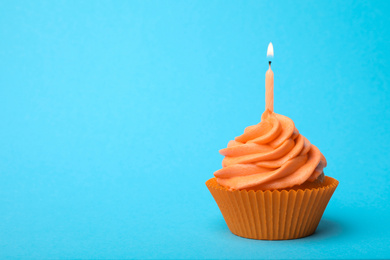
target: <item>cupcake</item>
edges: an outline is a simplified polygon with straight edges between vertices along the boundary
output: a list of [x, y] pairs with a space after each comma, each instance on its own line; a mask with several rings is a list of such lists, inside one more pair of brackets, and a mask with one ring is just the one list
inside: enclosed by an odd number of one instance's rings
[[208, 180], [206, 184], [217, 204], [231, 232], [239, 236], [247, 238], [269, 240], [277, 240], [294, 239], [308, 236], [314, 233], [319, 223], [325, 209], [338, 184], [338, 180], [324, 175], [323, 169], [328, 165], [325, 157], [315, 145], [311, 144], [307, 138], [300, 134], [294, 123], [290, 118], [273, 112], [273, 73], [270, 67], [266, 74], [266, 110], [262, 115], [260, 123], [247, 127], [243, 134], [228, 143], [227, 148], [220, 150], [220, 154], [225, 156], [222, 162], [222, 168], [213, 173], [215, 177]]

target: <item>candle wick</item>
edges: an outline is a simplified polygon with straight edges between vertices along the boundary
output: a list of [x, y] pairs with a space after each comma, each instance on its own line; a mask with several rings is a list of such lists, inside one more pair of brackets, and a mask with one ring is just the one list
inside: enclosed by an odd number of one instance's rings
[[271, 61], [269, 61], [269, 67], [271, 67]]

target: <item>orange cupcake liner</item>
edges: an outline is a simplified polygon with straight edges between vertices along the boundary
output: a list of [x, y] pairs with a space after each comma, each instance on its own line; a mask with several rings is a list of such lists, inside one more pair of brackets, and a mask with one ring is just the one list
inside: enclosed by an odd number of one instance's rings
[[327, 205], [339, 182], [333, 178], [326, 176], [323, 183], [317, 187], [311, 188], [261, 191], [243, 190], [230, 191], [218, 184], [215, 178], [209, 179], [206, 184], [217, 204], [223, 216], [230, 231], [235, 235], [247, 238], [265, 240], [283, 240], [300, 238], [308, 236], [314, 233], [318, 225]]

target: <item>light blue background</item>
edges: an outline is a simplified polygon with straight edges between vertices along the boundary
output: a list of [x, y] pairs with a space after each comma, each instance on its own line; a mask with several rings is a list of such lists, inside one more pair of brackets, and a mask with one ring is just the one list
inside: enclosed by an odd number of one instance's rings
[[[228, 1], [0, 1], [0, 257], [45, 258], [390, 258], [390, 253], [390, 107], [390, 1]], [[275, 111], [293, 119], [301, 133], [321, 149], [328, 161], [327, 174], [338, 179], [340, 184], [331, 200], [315, 235], [299, 240], [274, 242], [243, 239], [230, 233], [212, 197], [204, 184], [221, 165], [222, 156], [217, 152], [247, 126], [258, 122], [264, 107], [264, 75], [267, 68], [266, 49], [270, 41], [274, 43]]]

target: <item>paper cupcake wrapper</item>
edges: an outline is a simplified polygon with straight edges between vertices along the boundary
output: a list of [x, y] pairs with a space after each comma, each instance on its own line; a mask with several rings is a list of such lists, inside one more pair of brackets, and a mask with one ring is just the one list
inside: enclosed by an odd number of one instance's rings
[[249, 190], [251, 191], [242, 190], [230, 191], [217, 183], [215, 178], [209, 179], [206, 184], [219, 207], [228, 227], [233, 234], [246, 238], [268, 240], [281, 240], [301, 238], [313, 234], [317, 227], [328, 203], [338, 184], [338, 181], [331, 177], [325, 176], [324, 182], [317, 188], [296, 189], [257, 191]]

